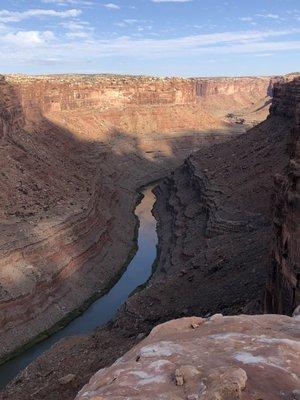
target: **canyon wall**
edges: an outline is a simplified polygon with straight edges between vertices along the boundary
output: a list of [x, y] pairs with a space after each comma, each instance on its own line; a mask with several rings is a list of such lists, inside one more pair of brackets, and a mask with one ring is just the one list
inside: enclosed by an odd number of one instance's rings
[[[273, 175], [283, 173], [289, 161], [287, 151], [291, 129], [294, 123], [294, 116], [271, 114], [269, 118], [243, 135], [223, 143], [215, 144], [203, 151], [196, 152], [187, 159], [185, 164], [160, 184], [157, 190], [158, 199], [155, 212], [160, 222], [158, 228], [160, 252], [156, 270], [164, 277], [164, 282], [170, 284], [170, 291], [178, 295], [170, 303], [170, 315], [175, 314], [175, 309], [185, 303], [185, 309], [190, 313], [203, 315], [219, 312], [229, 314], [262, 312], [266, 278], [270, 259], [272, 226], [270, 215], [270, 200], [273, 193]], [[155, 292], [154, 283], [148, 291]], [[153, 281], [158, 283], [154, 276]]]
[[207, 102], [219, 99], [226, 100], [223, 106], [226, 113], [226, 107], [234, 105], [238, 107], [247, 106], [270, 95], [270, 86], [276, 78], [264, 77], [218, 78], [195, 78], [191, 79], [175, 78], [161, 78], [120, 76], [66, 75], [60, 76], [32, 77], [28, 76], [11, 76], [6, 78], [20, 93], [24, 110], [29, 112], [40, 111], [44, 113], [92, 108], [101, 108], [124, 107], [130, 105], [180, 105], [199, 102], [203, 100]]
[[272, 202], [273, 220], [273, 229], [274, 239], [271, 264], [269, 269], [269, 273], [266, 294], [266, 303], [265, 307], [267, 312], [287, 314], [291, 315], [296, 307], [300, 304], [300, 205], [299, 200], [300, 196], [299, 179], [300, 155], [299, 147], [300, 131], [300, 79], [291, 82], [287, 79], [285, 83], [275, 87], [275, 100], [271, 108], [271, 115], [281, 115], [294, 117], [295, 121], [291, 134], [288, 150], [290, 160], [288, 165], [283, 174], [279, 174], [275, 176], [275, 189]]
[[214, 115], [221, 116], [227, 116], [231, 122], [235, 120], [237, 123], [244, 122], [248, 127], [252, 127], [266, 118], [268, 114], [269, 108], [273, 94], [273, 85], [280, 80], [280, 77], [271, 77], [273, 78], [260, 77], [255, 79], [246, 77], [242, 79], [238, 78], [199, 79], [195, 81], [196, 87], [196, 93], [198, 101], [202, 103], [204, 108]]
[[[113, 169], [108, 167], [103, 150], [98, 147], [80, 143], [58, 127], [45, 120], [36, 125], [31, 124], [31, 130], [26, 130], [25, 115], [14, 88], [2, 82], [1, 93], [2, 102], [1, 113], [2, 117], [1, 154], [1, 193], [0, 204], [1, 224], [0, 247], [1, 258], [0, 265], [0, 342], [1, 353], [0, 358], [4, 358], [18, 347], [25, 344], [38, 334], [47, 330], [81, 306], [94, 294], [103, 292], [111, 281], [118, 275], [128, 256], [132, 243], [126, 239], [134, 237], [135, 219], [132, 213], [137, 198], [133, 190], [130, 197], [124, 190], [114, 188]], [[121, 216], [123, 212], [128, 215], [122, 233], [114, 221]], [[102, 269], [96, 268], [101, 263]], [[120, 208], [122, 202], [123, 211]]]

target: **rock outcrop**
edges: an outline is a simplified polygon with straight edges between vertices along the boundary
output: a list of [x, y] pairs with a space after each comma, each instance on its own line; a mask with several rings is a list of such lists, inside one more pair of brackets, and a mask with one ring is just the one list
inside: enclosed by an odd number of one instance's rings
[[275, 87], [275, 100], [271, 108], [271, 113], [277, 115], [285, 115], [293, 117], [295, 121], [292, 132], [288, 149], [290, 159], [289, 164], [283, 174], [279, 174], [275, 176], [275, 190], [272, 203], [274, 233], [274, 240], [271, 264], [270, 264], [266, 294], [266, 302], [265, 307], [267, 312], [280, 313], [291, 315], [296, 307], [300, 304], [300, 189], [299, 185], [300, 165], [300, 79], [292, 80], [288, 79], [285, 83]]
[[263, 399], [268, 400], [283, 399], [290, 400], [299, 398], [300, 376], [299, 358], [300, 354], [299, 338], [300, 332], [300, 323], [294, 318], [273, 315], [222, 317], [222, 315], [215, 315], [207, 319], [192, 317], [175, 320], [156, 326], [148, 337], [119, 359], [110, 367], [100, 370], [79, 393], [75, 400], [114, 400], [129, 399], [150, 400], [154, 399], [177, 400], [238, 400]]
[[[191, 151], [215, 141], [227, 140], [234, 127], [215, 115], [210, 114], [199, 99], [206, 100], [206, 93], [198, 93], [199, 80], [106, 76], [50, 76], [46, 77], [8, 76], [0, 80], [0, 159], [1, 164], [0, 185], [1, 189], [0, 206], [1, 227], [0, 232], [0, 355], [1, 361], [42, 333], [48, 334], [60, 324], [64, 323], [92, 299], [103, 294], [120, 273], [132, 248], [136, 221], [132, 212], [137, 200], [136, 189], [141, 185], [165, 175], [180, 164]], [[229, 99], [237, 92], [239, 98], [232, 103], [241, 107], [266, 97], [270, 78], [243, 78], [239, 79], [215, 80], [214, 86]], [[245, 94], [241, 102], [240, 93], [246, 93], [250, 83], [255, 88], [250, 95]], [[236, 134], [242, 132], [244, 127], [237, 126]], [[228, 89], [232, 80], [234, 89]], [[229, 110], [225, 106], [224, 115]]]
[[[158, 186], [157, 192], [158, 198], [155, 210], [157, 218], [160, 222], [158, 229], [159, 239], [159, 256], [155, 273], [151, 285], [145, 291], [151, 297], [159, 298], [159, 280], [163, 281], [172, 298], [164, 309], [166, 313], [169, 306], [169, 318], [179, 309], [185, 309], [190, 314], [198, 314], [203, 315], [220, 312], [227, 314], [262, 312], [267, 271], [270, 261], [272, 226], [270, 215], [270, 200], [273, 193], [273, 175], [283, 173], [289, 161], [287, 150], [292, 127], [295, 122], [294, 115], [270, 113], [269, 118], [243, 135], [208, 147], [205, 152], [199, 151], [190, 156], [184, 164]], [[297, 101], [288, 97], [295, 105]], [[177, 293], [175, 297], [170, 293]]]

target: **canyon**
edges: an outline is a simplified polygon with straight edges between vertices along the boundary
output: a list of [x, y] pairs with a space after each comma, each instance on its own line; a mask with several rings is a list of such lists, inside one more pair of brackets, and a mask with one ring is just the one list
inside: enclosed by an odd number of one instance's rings
[[[1, 151], [1, 185], [4, 189], [1, 198], [1, 277], [0, 330], [1, 358], [54, 325], [96, 293], [103, 293], [125, 263], [132, 244], [126, 238], [133, 237], [135, 223], [132, 212], [137, 200], [136, 189], [143, 184], [165, 175], [181, 162], [190, 151], [200, 145], [227, 136], [229, 130], [226, 123], [205, 111], [196, 100], [199, 83], [181, 80], [169, 80], [117, 77], [71, 77], [4, 77], [1, 86], [2, 118]], [[245, 100], [235, 79], [231, 85], [222, 81], [220, 90], [230, 95], [237, 87], [237, 98], [242, 106], [266, 94], [270, 79], [253, 79], [253, 89]], [[217, 91], [203, 83], [201, 93]], [[118, 226], [124, 217], [123, 230]], [[249, 86], [249, 80], [242, 83]]]
[[[0, 83], [0, 120], [1, 183], [0, 211], [1, 223], [0, 248], [0, 361], [4, 362], [61, 328], [109, 290], [121, 275], [136, 251], [137, 220], [133, 212], [140, 200], [140, 187], [157, 180], [154, 191], [156, 198], [153, 213], [157, 221], [158, 247], [152, 276], [128, 298], [110, 322], [90, 333], [63, 339], [29, 365], [0, 395], [0, 399], [74, 399], [77, 393], [98, 370], [111, 364], [146, 336], [157, 325], [176, 318], [197, 315], [205, 317], [220, 313], [226, 315], [272, 313], [292, 314], [299, 302], [299, 155], [300, 81], [298, 76], [227, 78], [160, 78], [100, 75], [20, 76], [2, 76]], [[288, 331], [289, 317], [266, 317], [257, 335], [262, 335], [279, 321]], [[234, 320], [221, 319], [218, 323], [231, 333], [229, 322], [244, 318], [247, 334], [252, 335], [251, 318], [263, 318], [249, 316]], [[100, 393], [78, 398], [106, 398]], [[274, 327], [274, 341], [279, 338]], [[93, 380], [97, 385], [99, 374]], [[213, 365], [213, 369], [226, 365]]]

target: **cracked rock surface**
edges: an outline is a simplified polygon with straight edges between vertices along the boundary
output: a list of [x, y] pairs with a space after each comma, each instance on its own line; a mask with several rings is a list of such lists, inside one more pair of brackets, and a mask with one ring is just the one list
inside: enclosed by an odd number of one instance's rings
[[194, 317], [178, 319], [165, 323], [154, 328], [148, 337], [119, 359], [110, 367], [100, 370], [79, 393], [75, 400], [113, 400], [130, 399], [148, 400], [153, 399], [176, 400], [251, 400], [294, 399], [300, 384], [300, 366], [298, 362], [300, 355], [299, 337], [300, 331], [300, 323], [295, 318], [273, 315], [224, 317], [220, 315], [215, 315], [207, 319]]

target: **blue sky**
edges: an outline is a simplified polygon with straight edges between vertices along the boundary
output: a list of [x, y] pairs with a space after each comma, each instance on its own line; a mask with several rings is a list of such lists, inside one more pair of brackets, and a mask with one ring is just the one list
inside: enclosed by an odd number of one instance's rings
[[170, 76], [216, 76], [281, 74], [300, 70], [300, 0], [122, 0], [103, 1], [98, 0], [0, 0], [0, 73], [116, 73]]

